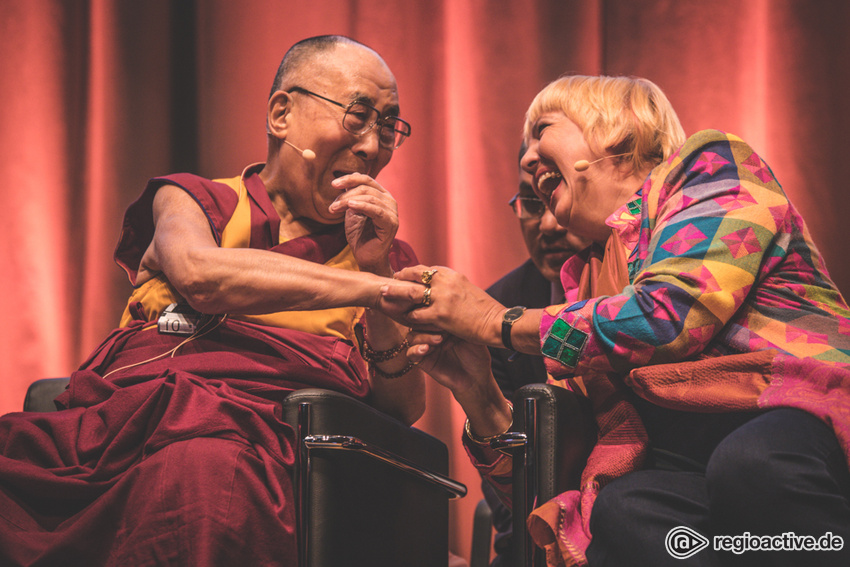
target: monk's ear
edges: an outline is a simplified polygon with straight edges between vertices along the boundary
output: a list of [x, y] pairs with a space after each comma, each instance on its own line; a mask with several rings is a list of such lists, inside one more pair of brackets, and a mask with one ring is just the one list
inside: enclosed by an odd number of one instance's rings
[[289, 119], [291, 115], [292, 105], [293, 100], [291, 94], [281, 90], [274, 93], [269, 100], [268, 104], [267, 121], [267, 128], [269, 134], [281, 139], [285, 138], [287, 133]]

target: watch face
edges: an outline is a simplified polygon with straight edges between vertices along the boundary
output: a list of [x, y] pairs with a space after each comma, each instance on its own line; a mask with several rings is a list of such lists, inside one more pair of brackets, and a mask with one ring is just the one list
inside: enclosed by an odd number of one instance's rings
[[513, 322], [520, 318], [524, 314], [525, 308], [521, 307], [513, 307], [506, 312], [503, 319], [507, 322]]

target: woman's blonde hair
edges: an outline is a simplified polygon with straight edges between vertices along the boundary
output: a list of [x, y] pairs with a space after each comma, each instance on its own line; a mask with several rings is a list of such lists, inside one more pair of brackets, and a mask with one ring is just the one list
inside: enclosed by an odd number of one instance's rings
[[591, 150], [598, 156], [605, 154], [627, 154], [618, 160], [634, 172], [657, 166], [685, 142], [685, 133], [670, 102], [658, 86], [647, 79], [628, 77], [592, 76], [568, 75], [555, 80], [538, 93], [527, 111], [524, 129], [525, 139], [529, 139], [533, 126], [543, 113], [560, 111], [580, 128]]

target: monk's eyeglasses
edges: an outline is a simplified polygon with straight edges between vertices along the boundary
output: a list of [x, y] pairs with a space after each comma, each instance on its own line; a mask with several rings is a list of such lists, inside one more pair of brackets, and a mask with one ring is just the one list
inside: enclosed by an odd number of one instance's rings
[[361, 101], [354, 101], [346, 105], [298, 86], [290, 88], [287, 92], [297, 92], [316, 97], [331, 103], [344, 109], [344, 114], [342, 124], [347, 131], [355, 135], [360, 136], [368, 132], [377, 124], [379, 128], [379, 142], [382, 147], [392, 150], [397, 149], [411, 133], [411, 125], [397, 116], [388, 116], [382, 117], [380, 111], [374, 107]]

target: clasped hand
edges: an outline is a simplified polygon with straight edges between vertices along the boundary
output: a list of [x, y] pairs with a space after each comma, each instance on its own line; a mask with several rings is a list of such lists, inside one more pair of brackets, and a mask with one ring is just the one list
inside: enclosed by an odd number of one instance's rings
[[488, 323], [500, 318], [504, 307], [474, 285], [463, 275], [444, 267], [431, 267], [420, 265], [401, 270], [394, 275], [394, 282], [383, 285], [378, 307], [382, 312], [413, 329], [407, 338], [410, 344], [407, 354], [409, 360], [416, 363], [439, 383], [456, 393], [477, 387], [490, 376], [490, 354], [484, 346], [489, 340]]
[[[390, 316], [415, 330], [447, 333], [469, 342], [484, 345], [498, 345], [502, 313], [506, 309], [485, 292], [470, 282], [465, 276], [446, 267], [431, 267], [421, 265], [403, 269], [394, 275], [396, 282], [383, 285], [379, 308]], [[406, 282], [412, 282], [422, 284], [414, 287]]]

